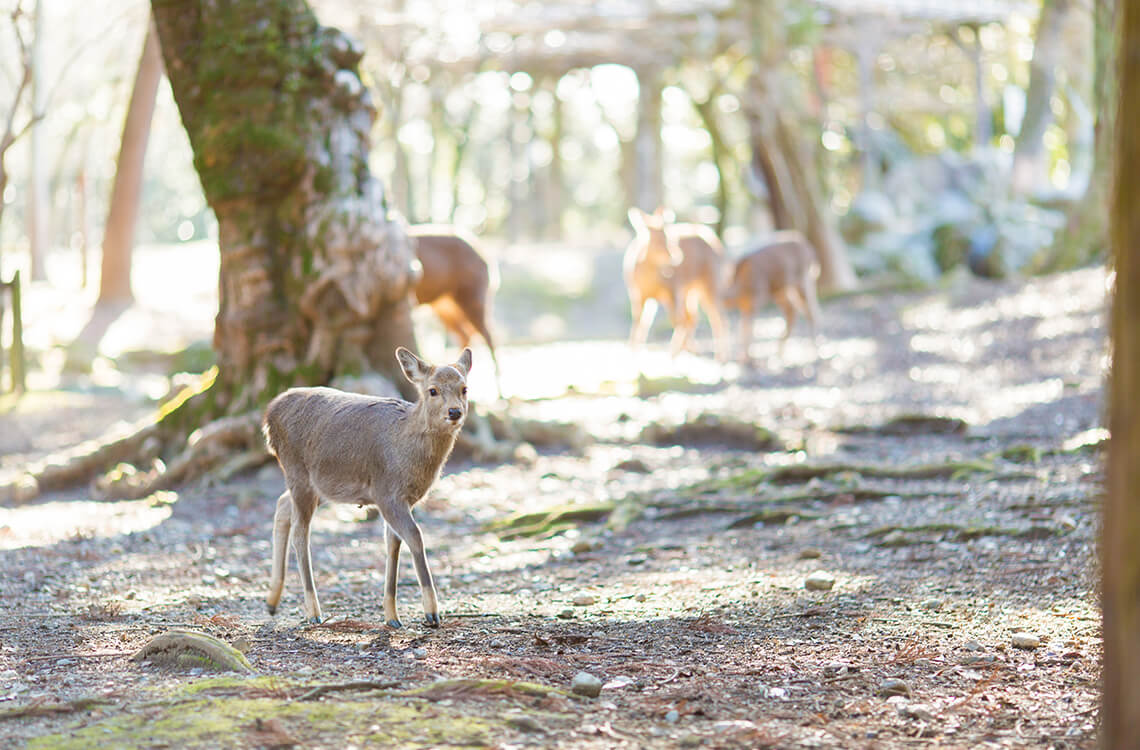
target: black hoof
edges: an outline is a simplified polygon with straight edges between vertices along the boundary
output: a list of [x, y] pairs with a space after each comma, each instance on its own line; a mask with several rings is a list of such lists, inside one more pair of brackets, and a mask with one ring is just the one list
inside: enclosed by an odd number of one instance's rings
[[441, 619], [438, 613], [431, 613], [425, 615], [425, 622], [429, 627], [436, 628], [440, 627], [441, 623]]
[[394, 619], [389, 619], [386, 623], [388, 627], [395, 629], [399, 629], [403, 627], [401, 622], [397, 619], [393, 618]]
[[271, 616], [275, 615], [277, 610], [277, 606], [272, 604], [267, 604], [267, 608], [268, 612]]
[[308, 618], [307, 622], [310, 624], [317, 625], [322, 622], [322, 618], [319, 616], [314, 616]]

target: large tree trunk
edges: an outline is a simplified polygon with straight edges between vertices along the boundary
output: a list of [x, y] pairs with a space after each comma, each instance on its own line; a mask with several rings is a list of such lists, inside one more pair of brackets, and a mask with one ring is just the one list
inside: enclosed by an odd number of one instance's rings
[[152, 6], [172, 90], [191, 143], [205, 195], [218, 220], [221, 258], [219, 306], [214, 339], [219, 371], [210, 400], [213, 413], [240, 413], [255, 408], [289, 385], [327, 382], [335, 376], [373, 370], [387, 376], [411, 397], [393, 354], [397, 345], [415, 347], [408, 298], [412, 252], [401, 222], [389, 215], [383, 187], [368, 171], [369, 136], [376, 113], [357, 73], [362, 50], [338, 30], [320, 26], [305, 0], [249, 0], [225, 3], [181, 0], [153, 0]]
[[1140, 7], [1135, 3], [1123, 2], [1121, 25], [1122, 32], [1115, 185], [1111, 209], [1111, 237], [1115, 260], [1116, 286], [1111, 315], [1112, 365], [1109, 386], [1109, 426], [1111, 435], [1107, 467], [1107, 495], [1102, 526], [1103, 698], [1101, 718], [1101, 747], [1111, 750], [1140, 747], [1140, 546], [1140, 498], [1136, 497], [1140, 482], [1140, 247], [1140, 214], [1135, 210], [1140, 194], [1140, 176], [1135, 167], [1140, 157], [1140, 56]]
[[148, 27], [125, 121], [102, 246], [100, 288], [97, 305], [128, 304], [134, 300], [130, 279], [134, 236], [142, 188], [144, 162], [157, 93], [162, 74], [162, 61], [157, 38], [152, 21]]

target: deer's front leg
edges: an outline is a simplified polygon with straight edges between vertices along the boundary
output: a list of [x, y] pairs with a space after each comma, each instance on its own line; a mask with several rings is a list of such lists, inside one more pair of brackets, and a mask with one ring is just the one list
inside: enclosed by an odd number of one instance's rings
[[[421, 589], [426, 624], [431, 627], [438, 627], [441, 622], [433, 579], [427, 563], [424, 546], [420, 529], [412, 517], [410, 507], [401, 501], [381, 506], [381, 512], [391, 532], [395, 533], [410, 549]], [[386, 576], [385, 609], [388, 616], [387, 606], [391, 595], [392, 613], [394, 613], [394, 599], [395, 587], [394, 565], [388, 569], [392, 572], [392, 577]]]

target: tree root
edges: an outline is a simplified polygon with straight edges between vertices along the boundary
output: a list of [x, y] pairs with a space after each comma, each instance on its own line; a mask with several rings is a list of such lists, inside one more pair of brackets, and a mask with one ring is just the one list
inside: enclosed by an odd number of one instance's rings
[[206, 634], [190, 630], [172, 629], [153, 638], [131, 657], [135, 661], [149, 661], [163, 665], [184, 668], [201, 668], [216, 671], [233, 671], [247, 673], [252, 673], [253, 669], [243, 654], [231, 645]]
[[83, 711], [96, 706], [109, 704], [113, 702], [104, 698], [87, 697], [61, 702], [45, 702], [33, 701], [24, 705], [11, 707], [0, 710], [0, 720], [28, 717], [53, 715]]

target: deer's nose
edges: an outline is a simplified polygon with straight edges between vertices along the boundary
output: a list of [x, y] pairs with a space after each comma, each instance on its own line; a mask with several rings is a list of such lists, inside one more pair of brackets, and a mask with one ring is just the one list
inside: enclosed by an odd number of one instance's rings
[[453, 407], [448, 409], [448, 415], [449, 419], [453, 421], [457, 421], [461, 418], [462, 414], [461, 410]]

